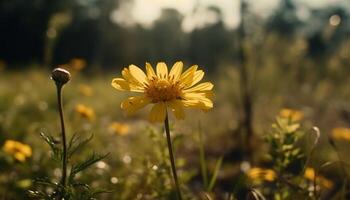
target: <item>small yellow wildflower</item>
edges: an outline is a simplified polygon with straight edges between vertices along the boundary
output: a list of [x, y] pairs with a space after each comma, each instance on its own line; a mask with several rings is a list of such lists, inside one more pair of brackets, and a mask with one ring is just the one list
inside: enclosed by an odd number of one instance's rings
[[85, 96], [89, 97], [93, 95], [93, 89], [89, 86], [85, 84], [80, 84], [78, 88], [79, 89], [79, 93]]
[[75, 71], [80, 71], [86, 67], [86, 61], [84, 59], [78, 58], [74, 58], [70, 60], [68, 64], [71, 69]]
[[334, 184], [333, 183], [332, 181], [322, 176], [316, 176], [315, 178], [315, 170], [312, 168], [306, 168], [305, 172], [304, 173], [304, 177], [309, 180], [313, 182], [316, 177], [316, 182], [318, 183], [325, 188], [329, 188], [328, 189], [332, 188]]
[[11, 140], [6, 140], [5, 143], [2, 148], [4, 152], [10, 155], [11, 155], [17, 160], [21, 162], [23, 162], [28, 158], [32, 156], [32, 150], [30, 146], [17, 141]]
[[349, 128], [341, 127], [337, 127], [339, 128], [334, 128], [332, 131], [331, 137], [334, 139], [341, 140], [345, 140], [350, 141], [350, 130]]
[[302, 112], [298, 110], [294, 110], [286, 108], [285, 108], [281, 110], [280, 109], [279, 115], [280, 117], [285, 118], [291, 119], [293, 121], [299, 121], [303, 119], [304, 117], [304, 116], [303, 112]]
[[93, 108], [87, 106], [83, 104], [77, 104], [75, 108], [75, 111], [81, 115], [82, 117], [87, 119], [90, 120], [90, 121], [95, 119], [95, 113], [93, 109]]
[[134, 65], [130, 65], [129, 67], [122, 70], [122, 78], [116, 78], [112, 80], [112, 86], [118, 90], [125, 91], [139, 92], [142, 95], [131, 97], [121, 103], [121, 108], [129, 114], [132, 114], [149, 104], [154, 104], [149, 116], [149, 120], [152, 122], [164, 122], [168, 107], [172, 111], [177, 119], [184, 119], [185, 117], [184, 108], [194, 108], [206, 111], [213, 107], [213, 103], [211, 99], [213, 96], [213, 84], [209, 82], [198, 84], [204, 76], [204, 72], [198, 69], [197, 64], [191, 67], [183, 73], [183, 62], [176, 62], [168, 74], [167, 65], [163, 62], [159, 62], [156, 67], [156, 73], [150, 64], [146, 62], [146, 74], [138, 67]]
[[252, 181], [257, 182], [266, 181], [271, 182], [275, 180], [277, 176], [276, 174], [273, 170], [269, 169], [267, 169], [255, 167], [256, 168], [251, 168], [247, 173], [247, 175]]
[[120, 135], [127, 135], [129, 133], [130, 129], [129, 125], [125, 123], [114, 122], [109, 125], [109, 130], [113, 133]]

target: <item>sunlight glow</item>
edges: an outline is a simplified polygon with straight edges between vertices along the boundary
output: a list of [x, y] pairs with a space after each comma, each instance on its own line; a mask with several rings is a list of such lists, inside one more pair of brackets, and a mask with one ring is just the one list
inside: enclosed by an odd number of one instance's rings
[[217, 7], [221, 13], [223, 22], [226, 27], [230, 29], [234, 28], [238, 25], [239, 21], [238, 10], [239, 12], [239, 1], [225, 0], [218, 1], [214, 0], [166, 0], [168, 1], [160, 0], [135, 0], [134, 2], [128, 1], [121, 3], [120, 7], [111, 14], [111, 20], [116, 23], [126, 26], [132, 26], [136, 24], [141, 24], [143, 27], [150, 28], [155, 20], [157, 20], [161, 15], [163, 9], [176, 9], [183, 17], [182, 28], [188, 32], [196, 28], [201, 28], [209, 24], [215, 23], [220, 19], [217, 13], [209, 9], [210, 6]]
[[[134, 1], [126, 0], [121, 2], [119, 7], [111, 13], [111, 20], [123, 26], [130, 27], [138, 24], [146, 28], [152, 28], [153, 23], [160, 18], [164, 9], [174, 9], [183, 17], [181, 26], [184, 32], [190, 32], [195, 29], [199, 29], [215, 23], [221, 20], [227, 29], [234, 29], [239, 25], [240, 19], [239, 11], [240, 9], [240, 0], [132, 0]], [[278, 7], [281, 0], [261, 0], [261, 1], [245, 0], [249, 5], [249, 11], [262, 18], [266, 18]], [[301, 11], [297, 14], [303, 19], [307, 19], [309, 15], [307, 8], [319, 8], [330, 5], [333, 3], [342, 2], [342, 0], [295, 0], [296, 3], [299, 3], [305, 6], [304, 10], [300, 10], [303, 6], [297, 9]], [[219, 10], [217, 12], [210, 7]]]
[[329, 20], [329, 24], [333, 26], [338, 26], [341, 22], [341, 17], [338, 15], [332, 15]]

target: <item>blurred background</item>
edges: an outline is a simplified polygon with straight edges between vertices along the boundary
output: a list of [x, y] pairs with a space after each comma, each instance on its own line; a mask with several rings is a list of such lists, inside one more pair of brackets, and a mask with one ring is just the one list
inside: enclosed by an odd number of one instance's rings
[[[6, 1], [0, 3], [1, 36], [0, 59], [12, 67], [22, 68], [27, 64], [40, 64], [47, 67], [69, 62], [73, 58], [83, 59], [90, 68], [97, 69], [111, 69], [133, 63], [142, 64], [146, 61], [155, 62], [161, 60], [172, 62], [179, 60], [184, 60], [190, 63], [197, 63], [208, 69], [213, 70], [221, 64], [232, 63], [235, 57], [235, 47], [240, 41], [237, 33], [242, 17], [240, 11], [240, 1], [193, 0], [189, 1], [161, 0], [73, 0], [48, 1], [42, 0], [37, 0], [29, 2], [20, 0]], [[280, 46], [289, 41], [285, 46], [292, 46], [295, 39], [299, 39], [298, 47], [293, 52], [307, 51], [306, 58], [314, 59], [320, 57], [333, 55], [346, 41], [349, 30], [349, 2], [345, 0], [275, 0], [254, 2], [246, 0], [247, 6], [243, 14], [246, 19], [246, 30], [247, 40], [255, 45], [262, 45], [273, 36], [279, 38], [276, 43]], [[257, 54], [268, 51], [266, 45], [261, 48], [253, 48], [253, 52]]]
[[[298, 119], [307, 134], [316, 125], [321, 131], [317, 152], [314, 156], [313, 168], [329, 161], [343, 160], [349, 162], [350, 115], [350, 1], [344, 0], [129, 0], [1, 0], [0, 5], [0, 146], [0, 199], [26, 199], [26, 191], [33, 188], [33, 177], [60, 177], [59, 164], [50, 161], [48, 148], [39, 137], [41, 131], [58, 137], [58, 119], [54, 84], [49, 78], [51, 69], [60, 65], [72, 72], [72, 80], [65, 88], [64, 97], [69, 136], [76, 132], [84, 137], [94, 134], [94, 139], [90, 146], [99, 152], [111, 152], [111, 156], [99, 163], [79, 178], [95, 186], [111, 189], [114, 193], [106, 194], [100, 199], [168, 199], [172, 192], [163, 153], [165, 149], [161, 125], [146, 122], [147, 109], [131, 117], [124, 116], [119, 102], [130, 95], [116, 91], [110, 85], [112, 78], [120, 76], [121, 69], [131, 64], [144, 68], [145, 62], [150, 62], [154, 67], [158, 61], [165, 61], [169, 67], [176, 61], [184, 61], [186, 67], [196, 64], [206, 71], [205, 80], [214, 82], [215, 99], [214, 109], [207, 113], [188, 111], [186, 120], [178, 121], [172, 120], [181, 178], [188, 197], [197, 197], [204, 192], [198, 155], [202, 144], [207, 158], [209, 172], [214, 173], [217, 159], [223, 157], [215, 188], [211, 191], [219, 199], [227, 199], [228, 194], [243, 194], [241, 172], [254, 167], [272, 168], [271, 159], [265, 158], [270, 148], [265, 139], [276, 116], [298, 113]], [[337, 166], [323, 174], [335, 184], [342, 184], [343, 173]], [[272, 198], [274, 190], [262, 190], [265, 196]], [[337, 152], [329, 142], [332, 137], [339, 147]], [[308, 152], [312, 146], [301, 143], [300, 148]], [[77, 157], [89, 154], [88, 150]], [[203, 140], [198, 139], [201, 131]]]

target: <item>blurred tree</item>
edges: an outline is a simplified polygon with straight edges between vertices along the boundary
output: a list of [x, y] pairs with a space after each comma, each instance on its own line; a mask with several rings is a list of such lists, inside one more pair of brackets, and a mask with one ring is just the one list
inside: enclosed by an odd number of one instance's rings
[[10, 64], [17, 63], [42, 62], [45, 37], [47, 33], [47, 28], [49, 19], [52, 14], [64, 9], [71, 4], [69, 0], [54, 0], [50, 1], [42, 0], [29, 1], [21, 0], [4, 0], [0, 2], [0, 56]]
[[284, 35], [289, 36], [290, 36], [296, 33], [303, 24], [301, 20], [298, 18], [297, 13], [297, 9], [296, 2], [292, 0], [282, 0], [284, 1], [280, 1], [279, 7], [277, 9], [271, 16], [266, 25], [266, 30], [270, 31], [271, 32], [277, 32]]
[[231, 58], [232, 52], [232, 44], [233, 40], [231, 34], [232, 36], [232, 31], [228, 31], [225, 27], [222, 20], [222, 14], [218, 8], [212, 7], [207, 8], [216, 13], [218, 16], [219, 21], [213, 24], [200, 29], [196, 29], [189, 34], [188, 60], [189, 60], [193, 63], [197, 63], [202, 66], [206, 66], [207, 70], [213, 71], [217, 65], [228, 62], [233, 60]]

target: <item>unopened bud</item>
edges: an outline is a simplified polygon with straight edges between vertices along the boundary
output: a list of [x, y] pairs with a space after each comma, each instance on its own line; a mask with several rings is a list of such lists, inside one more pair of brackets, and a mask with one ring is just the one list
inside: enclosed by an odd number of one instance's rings
[[69, 81], [71, 77], [70, 73], [66, 70], [61, 68], [56, 68], [52, 71], [52, 75], [51, 78], [57, 83], [55, 84], [59, 84], [64, 85], [65, 84]]

